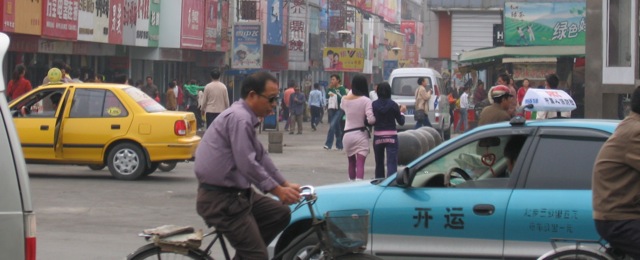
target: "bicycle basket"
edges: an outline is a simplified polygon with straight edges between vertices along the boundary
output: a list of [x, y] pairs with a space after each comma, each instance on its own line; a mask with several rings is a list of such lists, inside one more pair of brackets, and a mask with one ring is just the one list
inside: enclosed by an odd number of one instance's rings
[[368, 242], [369, 216], [369, 211], [361, 209], [359, 210], [351, 210], [331, 211], [325, 212], [325, 219], [327, 228], [324, 231], [324, 239], [326, 243], [330, 248], [332, 255], [337, 256], [349, 253], [357, 253], [365, 250]]

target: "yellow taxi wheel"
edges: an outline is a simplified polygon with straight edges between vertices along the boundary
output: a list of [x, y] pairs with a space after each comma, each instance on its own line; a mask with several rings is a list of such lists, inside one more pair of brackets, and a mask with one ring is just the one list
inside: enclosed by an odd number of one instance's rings
[[147, 176], [151, 174], [157, 170], [159, 166], [160, 163], [156, 163], [151, 163], [151, 165], [147, 167], [143, 173], [143, 176]]
[[96, 164], [94, 165], [88, 165], [88, 166], [91, 170], [95, 170], [96, 171], [104, 169], [107, 166], [103, 164]]
[[162, 162], [158, 165], [160, 166], [157, 168], [164, 172], [168, 172], [172, 170], [176, 167], [177, 163], [178, 162], [173, 161], [170, 161], [166, 162]]
[[144, 153], [138, 145], [131, 143], [120, 143], [113, 147], [108, 154], [107, 166], [108, 165], [110, 172], [116, 179], [125, 180], [134, 180], [142, 177], [146, 168], [146, 158]]

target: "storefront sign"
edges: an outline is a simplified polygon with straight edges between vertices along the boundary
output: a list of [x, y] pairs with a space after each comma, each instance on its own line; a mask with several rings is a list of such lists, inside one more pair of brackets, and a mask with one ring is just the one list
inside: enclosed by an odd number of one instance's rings
[[526, 78], [530, 80], [544, 80], [546, 75], [550, 74], [555, 73], [556, 67], [556, 63], [513, 63], [513, 78], [516, 80], [520, 80]]
[[250, 24], [242, 23], [244, 24], [237, 23], [233, 29], [233, 38], [232, 61], [232, 68], [240, 69], [253, 68], [262, 68], [262, 61], [261, 24]]
[[263, 68], [268, 70], [275, 71], [284, 71], [288, 69], [288, 51], [286, 46], [270, 45], [263, 45], [264, 49], [264, 55]]
[[225, 52], [230, 49], [229, 43], [231, 39], [229, 39], [229, 29], [228, 31], [229, 23], [229, 1], [222, 1], [221, 4], [221, 10], [220, 14], [221, 20], [221, 36], [220, 51], [225, 51]]
[[0, 11], [2, 19], [2, 31], [7, 32], [12, 32], [24, 34], [38, 35], [38, 37], [41, 33], [42, 6], [40, 1], [5, 0], [0, 8]]
[[180, 44], [181, 48], [198, 49], [202, 49], [204, 38], [204, 31], [205, 27], [204, 20], [205, 15], [204, 12], [204, 2], [200, 0], [183, 0], [182, 5], [182, 18], [180, 39], [181, 38]]
[[124, 0], [110, 0], [109, 15], [109, 33], [108, 38], [110, 44], [123, 44], [123, 16]]
[[204, 35], [203, 50], [213, 51], [217, 49], [216, 46], [216, 39], [220, 37], [219, 33], [218, 24], [219, 17], [218, 12], [219, 11], [218, 0], [205, 0], [205, 9], [206, 11]]
[[123, 44], [126, 45], [134, 46], [136, 42], [136, 33], [137, 27], [136, 29], [137, 19], [137, 0], [124, 0], [124, 4], [122, 8], [122, 24], [123, 28], [122, 30], [123, 40]]
[[22, 52], [29, 53], [38, 53], [39, 40], [40, 40], [38, 36], [26, 35], [12, 35], [8, 51]]
[[542, 3], [522, 2], [506, 2], [504, 10], [504, 24], [505, 46], [535, 46], [562, 45], [584, 45], [586, 32], [586, 4], [583, 0], [582, 2], [563, 2], [559, 3], [553, 2]]
[[307, 42], [307, 10], [308, 6], [305, 0], [290, 1], [288, 5], [289, 25], [288, 24], [289, 32], [288, 44], [289, 56], [289, 61], [306, 61]]
[[268, 0], [267, 21], [267, 39], [266, 44], [273, 45], [283, 45], [283, 38], [282, 34], [283, 26], [282, 18], [283, 14], [282, 15], [283, 0]]
[[494, 47], [499, 46], [504, 46], [504, 32], [503, 25], [501, 24], [494, 24], [493, 27], [493, 45]]
[[[76, 40], [78, 32], [78, 14], [79, 0], [43, 0], [43, 7], [46, 9], [42, 13], [43, 19], [42, 17], [43, 24], [42, 31], [42, 35], [46, 37], [70, 40]], [[31, 9], [30, 12], [34, 12]]]
[[38, 52], [41, 53], [64, 54], [73, 54], [73, 42], [67, 41], [60, 41], [54, 40], [40, 39], [38, 43]]
[[159, 39], [160, 13], [161, 15], [160, 8], [160, 0], [151, 0], [149, 6], [149, 25], [148, 32], [149, 36], [148, 41], [148, 47], [158, 47]]
[[79, 0], [78, 13], [78, 40], [85, 41], [108, 43], [109, 21], [109, 2], [102, 0]]
[[136, 17], [135, 45], [138, 46], [145, 46], [143, 47], [149, 46], [149, 34], [150, 14], [151, 16], [150, 7], [150, 0], [139, 0], [137, 8]]
[[325, 48], [323, 51], [323, 64], [326, 72], [327, 71], [358, 72], [362, 72], [364, 64], [364, 50], [360, 48]]

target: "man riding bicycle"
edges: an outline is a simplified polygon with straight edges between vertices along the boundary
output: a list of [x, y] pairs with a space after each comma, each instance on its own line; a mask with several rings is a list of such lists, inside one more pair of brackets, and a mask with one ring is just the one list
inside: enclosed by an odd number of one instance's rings
[[635, 259], [640, 259], [640, 86], [632, 94], [630, 114], [620, 123], [611, 137], [605, 142], [598, 155], [595, 162], [592, 182], [593, 198], [593, 216], [598, 233], [613, 247], [622, 251]]

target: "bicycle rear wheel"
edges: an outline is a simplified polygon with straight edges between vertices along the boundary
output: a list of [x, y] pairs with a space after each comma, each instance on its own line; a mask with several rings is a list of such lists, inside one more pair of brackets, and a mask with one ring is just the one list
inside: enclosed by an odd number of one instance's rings
[[604, 255], [599, 253], [593, 252], [587, 250], [575, 249], [571, 249], [569, 250], [559, 251], [555, 253], [549, 255], [545, 255], [537, 259], [540, 260], [610, 260], [613, 259]]
[[148, 244], [140, 248], [126, 258], [129, 260], [162, 259], [170, 259], [174, 260], [185, 259], [208, 260], [214, 260], [204, 252], [200, 250], [196, 249], [189, 249], [183, 253], [170, 251], [166, 251], [152, 243], [153, 244]]

